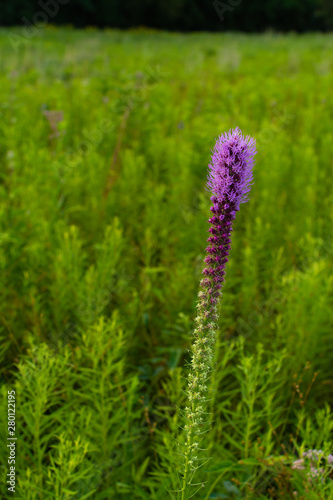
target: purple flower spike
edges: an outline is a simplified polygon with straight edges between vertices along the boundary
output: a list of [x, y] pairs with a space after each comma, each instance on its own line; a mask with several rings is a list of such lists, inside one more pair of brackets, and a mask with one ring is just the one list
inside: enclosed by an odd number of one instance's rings
[[240, 204], [247, 201], [252, 179], [253, 158], [256, 153], [254, 140], [249, 137], [244, 138], [237, 127], [228, 133], [220, 136], [217, 140], [212, 156], [212, 161], [209, 167], [207, 187], [212, 193], [211, 199], [213, 206], [209, 209], [213, 215], [208, 219], [211, 226], [208, 230], [210, 234], [207, 240], [209, 244], [206, 249], [205, 266], [202, 272], [204, 276], [200, 283], [201, 290], [198, 295], [196, 325], [194, 332], [194, 340], [191, 351], [191, 366], [188, 378], [188, 404], [184, 411], [186, 422], [184, 428], [186, 435], [184, 456], [185, 456], [182, 491], [182, 498], [188, 498], [188, 493], [196, 468], [195, 464], [197, 460], [196, 455], [206, 421], [206, 414], [207, 400], [206, 395], [213, 357], [216, 337], [218, 314], [218, 302], [225, 279], [225, 270], [231, 245], [231, 236], [233, 221], [239, 208]]
[[[248, 136], [244, 138], [238, 128], [222, 135], [217, 139], [209, 167], [207, 187], [214, 194], [210, 198], [214, 205], [210, 209], [215, 215], [209, 219], [211, 226], [208, 231], [214, 236], [207, 239], [213, 245], [207, 249], [208, 253], [216, 255], [215, 259], [204, 260], [209, 265], [203, 272], [213, 278], [225, 275], [224, 269], [231, 246], [230, 234], [232, 230], [232, 224], [241, 203], [248, 201], [248, 194], [250, 190], [253, 176], [254, 157], [256, 153], [255, 140]], [[223, 256], [224, 266], [218, 265]]]

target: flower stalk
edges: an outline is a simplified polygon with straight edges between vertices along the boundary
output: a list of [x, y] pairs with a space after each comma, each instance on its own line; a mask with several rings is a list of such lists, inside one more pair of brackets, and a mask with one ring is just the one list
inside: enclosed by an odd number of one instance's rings
[[188, 377], [187, 394], [188, 404], [185, 408], [185, 438], [184, 467], [182, 478], [181, 500], [189, 500], [193, 477], [199, 465], [200, 460], [197, 456], [202, 435], [208, 428], [207, 410], [207, 395], [209, 379], [214, 356], [214, 349], [218, 326], [218, 305], [223, 284], [225, 280], [226, 266], [231, 246], [231, 237], [233, 222], [241, 203], [248, 201], [248, 195], [251, 185], [255, 151], [255, 141], [249, 137], [243, 138], [240, 129], [236, 128], [221, 136], [217, 139], [209, 167], [207, 187], [212, 193], [212, 202], [210, 224], [208, 241], [209, 245], [206, 249], [205, 266], [202, 272], [204, 276], [200, 283], [200, 290], [198, 294], [196, 325], [193, 335], [194, 339], [191, 350], [191, 359]]

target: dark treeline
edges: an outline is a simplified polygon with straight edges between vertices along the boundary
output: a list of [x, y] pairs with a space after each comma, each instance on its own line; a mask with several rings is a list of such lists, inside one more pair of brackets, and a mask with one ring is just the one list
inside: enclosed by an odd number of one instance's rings
[[201, 30], [218, 31], [223, 30], [260, 31], [271, 29], [282, 31], [296, 30], [300, 32], [333, 29], [333, 0], [175, 0], [11, 0], [6, 2], [2, 0], [0, 8], [0, 24], [5, 26], [14, 25], [26, 25], [47, 22], [55, 24], [71, 24], [77, 27], [89, 26], [127, 28], [141, 26], [171, 30]]

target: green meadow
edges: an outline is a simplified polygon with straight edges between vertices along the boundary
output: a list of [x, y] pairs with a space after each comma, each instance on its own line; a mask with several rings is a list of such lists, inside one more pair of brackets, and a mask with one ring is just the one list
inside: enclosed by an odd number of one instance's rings
[[[181, 451], [176, 440], [182, 426], [182, 411], [195, 307], [206, 244], [210, 202], [205, 186], [210, 153], [219, 134], [237, 126], [258, 141], [251, 200], [237, 213], [220, 312], [220, 326], [210, 390], [210, 427], [201, 444], [210, 460], [196, 474], [197, 499], [333, 499], [332, 467], [327, 458], [333, 451], [333, 311], [333, 177], [333, 35], [225, 34], [173, 34], [151, 30], [107, 31], [46, 28], [25, 39], [20, 28], [0, 31], [0, 354], [1, 358], [0, 445], [1, 498], [29, 500], [107, 499], [169, 499], [168, 490], [179, 490], [178, 473]], [[15, 391], [15, 492], [8, 491], [8, 391]], [[310, 450], [321, 450], [317, 463], [304, 458], [301, 470], [292, 464]]]

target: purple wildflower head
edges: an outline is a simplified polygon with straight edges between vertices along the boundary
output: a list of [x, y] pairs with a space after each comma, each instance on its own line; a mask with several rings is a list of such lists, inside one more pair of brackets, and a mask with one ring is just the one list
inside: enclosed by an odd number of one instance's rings
[[210, 209], [213, 215], [208, 221], [212, 224], [209, 229], [210, 235], [208, 239], [209, 245], [206, 249], [208, 255], [205, 259], [206, 267], [203, 272], [206, 278], [201, 282], [202, 287], [210, 290], [209, 295], [215, 298], [219, 295], [224, 281], [225, 269], [231, 245], [230, 239], [233, 221], [241, 203], [247, 201], [251, 185], [254, 161], [253, 157], [256, 153], [254, 139], [242, 136], [240, 129], [236, 128], [221, 136], [217, 139], [213, 153], [208, 175], [207, 188], [213, 192], [211, 199], [213, 205]]
[[255, 140], [248, 136], [244, 138], [241, 133], [240, 129], [237, 128], [221, 135], [217, 140], [212, 155], [212, 162], [209, 166], [209, 173], [207, 185], [208, 189], [212, 191], [215, 196], [218, 203], [223, 203], [229, 205], [235, 211], [239, 210], [239, 204], [248, 201], [248, 194], [253, 176], [252, 171], [254, 163], [253, 157], [256, 153], [255, 144]]

